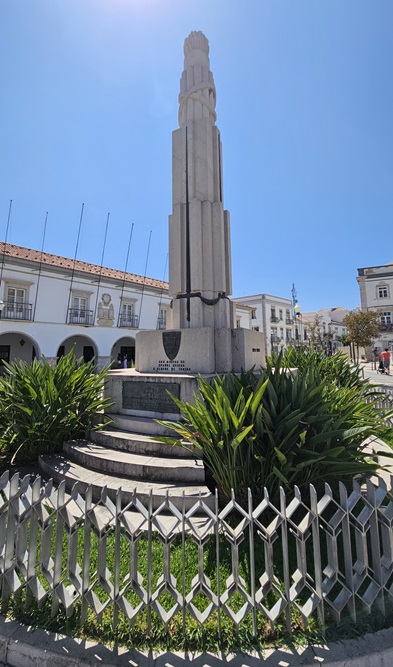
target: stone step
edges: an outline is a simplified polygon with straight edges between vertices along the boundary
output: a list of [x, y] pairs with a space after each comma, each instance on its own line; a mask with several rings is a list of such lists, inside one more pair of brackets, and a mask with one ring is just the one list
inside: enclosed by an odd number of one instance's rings
[[110, 427], [90, 432], [90, 440], [97, 444], [107, 447], [135, 453], [156, 455], [164, 457], [177, 458], [194, 458], [193, 451], [196, 449], [190, 444], [188, 449], [175, 445], [172, 446], [155, 440], [150, 436], [121, 430]]
[[205, 473], [203, 461], [190, 458], [173, 458], [152, 456], [148, 454], [142, 454], [113, 449], [85, 440], [66, 441], [63, 446], [64, 453], [80, 465], [84, 466], [89, 470], [93, 469], [109, 475], [114, 474], [145, 481], [160, 481], [168, 483], [199, 484], [205, 485]]
[[53, 478], [55, 482], [59, 483], [64, 480], [68, 491], [70, 491], [76, 482], [78, 493], [84, 494], [90, 484], [92, 488], [94, 501], [99, 501], [103, 487], [106, 487], [108, 495], [114, 502], [118, 488], [122, 488], [122, 501], [123, 507], [132, 501], [135, 492], [140, 501], [146, 506], [151, 492], [153, 509], [158, 509], [166, 499], [168, 493], [169, 499], [178, 510], [182, 510], [184, 496], [184, 506], [186, 511], [192, 508], [200, 498], [210, 509], [214, 510], [214, 496], [205, 485], [186, 485], [164, 482], [142, 481], [138, 479], [131, 479], [89, 470], [61, 454], [48, 454], [39, 457], [39, 467], [46, 477]]
[[119, 413], [108, 413], [108, 416], [112, 418], [113, 422], [112, 426], [120, 430], [152, 436], [161, 436], [161, 435], [174, 437], [176, 434], [173, 430], [166, 428], [155, 422], [152, 418], [121, 414]]

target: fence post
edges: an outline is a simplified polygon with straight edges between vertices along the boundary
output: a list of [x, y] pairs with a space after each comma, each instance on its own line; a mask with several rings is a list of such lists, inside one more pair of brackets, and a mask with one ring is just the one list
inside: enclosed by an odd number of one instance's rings
[[122, 493], [122, 489], [120, 488], [116, 491], [115, 512], [115, 539], [114, 562], [113, 585], [113, 630], [115, 634], [118, 623], [118, 611], [119, 609], [118, 605], [120, 573], [120, 542], [121, 534], [120, 517], [122, 505], [121, 503]]
[[292, 632], [291, 623], [291, 610], [290, 581], [289, 562], [288, 539], [288, 524], [287, 519], [286, 496], [283, 488], [280, 486], [280, 510], [282, 517], [281, 534], [283, 565], [284, 590], [287, 603], [285, 611], [286, 617], [286, 624], [287, 630], [290, 634]]
[[2, 591], [2, 612], [6, 610], [8, 604], [9, 598], [13, 591], [9, 581], [12, 577], [11, 573], [14, 569], [15, 565], [14, 555], [15, 547], [15, 538], [17, 534], [17, 521], [12, 501], [18, 497], [20, 493], [19, 486], [19, 474], [17, 473], [8, 481], [7, 516], [6, 533], [4, 555]]
[[314, 486], [310, 484], [310, 506], [313, 517], [312, 526], [313, 546], [315, 589], [316, 593], [320, 601], [317, 608], [318, 617], [320, 621], [322, 628], [324, 628], [325, 619], [324, 614], [324, 604], [322, 580], [321, 548], [320, 543], [320, 529], [318, 509], [318, 503], [317, 494]]
[[250, 564], [250, 586], [252, 609], [252, 625], [254, 638], [257, 634], [256, 596], [255, 575], [255, 552], [254, 533], [253, 510], [253, 503], [251, 489], [248, 487], [248, 502], [249, 526], [249, 542]]
[[348, 602], [349, 612], [352, 618], [356, 623], [356, 613], [355, 596], [353, 574], [353, 564], [351, 538], [347, 489], [343, 483], [339, 481], [339, 489], [340, 505], [344, 513], [342, 524], [343, 552], [344, 550], [344, 570], [345, 584], [352, 594]]

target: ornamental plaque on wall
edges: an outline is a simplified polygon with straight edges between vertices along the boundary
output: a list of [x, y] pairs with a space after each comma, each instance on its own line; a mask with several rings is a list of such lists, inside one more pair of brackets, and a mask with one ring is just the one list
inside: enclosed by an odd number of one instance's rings
[[113, 326], [114, 322], [114, 308], [111, 302], [111, 295], [107, 293], [103, 293], [101, 296], [101, 300], [98, 305], [97, 321], [99, 326]]

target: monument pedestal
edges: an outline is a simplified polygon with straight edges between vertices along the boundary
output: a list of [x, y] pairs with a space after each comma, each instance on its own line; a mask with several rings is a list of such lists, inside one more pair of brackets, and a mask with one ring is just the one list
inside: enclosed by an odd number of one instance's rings
[[194, 328], [166, 331], [153, 331], [139, 332], [136, 336], [136, 355], [135, 366], [136, 370], [142, 373], [175, 374], [208, 374], [233, 372], [237, 373], [254, 367], [258, 369], [265, 364], [265, 348], [264, 335], [256, 331], [238, 328], [230, 329]]
[[114, 403], [109, 412], [132, 417], [140, 417], [151, 420], [156, 419], [177, 421], [180, 417], [180, 411], [168, 393], [180, 400], [193, 403], [194, 393], [198, 391], [198, 375], [169, 373], [164, 374], [154, 373], [141, 373], [132, 368], [122, 373], [110, 372], [107, 377], [105, 393]]

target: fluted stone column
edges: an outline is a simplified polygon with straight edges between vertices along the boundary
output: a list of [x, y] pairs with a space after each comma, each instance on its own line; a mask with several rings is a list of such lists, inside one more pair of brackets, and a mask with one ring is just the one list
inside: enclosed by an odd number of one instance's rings
[[[228, 298], [232, 289], [231, 273], [229, 213], [223, 207], [222, 152], [220, 134], [216, 124], [216, 92], [212, 73], [210, 69], [208, 39], [200, 32], [192, 32], [184, 43], [184, 70], [181, 77], [179, 101], [179, 129], [173, 132], [172, 144], [173, 148], [172, 213], [169, 220], [169, 293], [173, 300], [172, 329], [209, 327], [215, 329], [230, 329], [233, 325], [230, 304]], [[189, 299], [189, 321], [187, 317], [187, 303]]]

